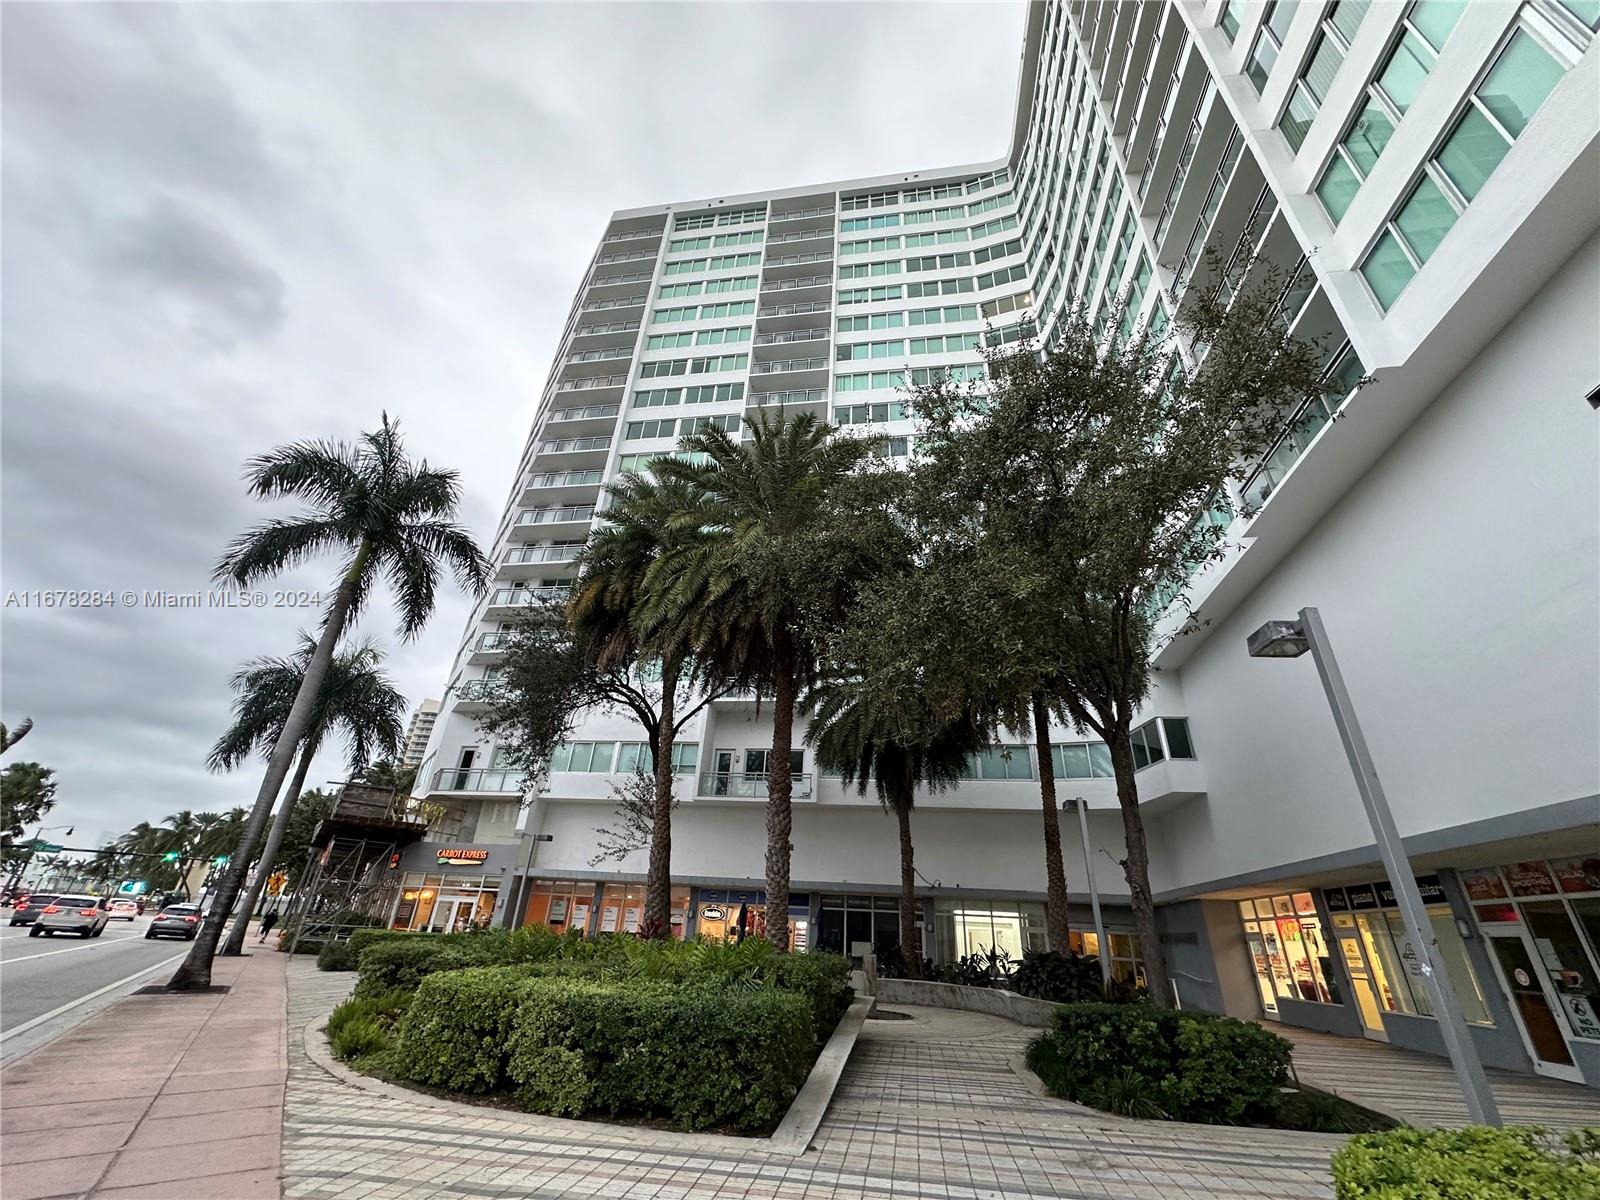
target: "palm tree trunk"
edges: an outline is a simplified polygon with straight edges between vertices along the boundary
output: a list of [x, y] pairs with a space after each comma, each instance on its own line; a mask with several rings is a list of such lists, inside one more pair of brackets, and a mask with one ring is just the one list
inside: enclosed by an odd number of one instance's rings
[[899, 903], [900, 942], [907, 977], [915, 980], [923, 978], [923, 954], [920, 932], [916, 924], [916, 910], [914, 852], [910, 821], [913, 796], [911, 781], [906, 781], [902, 794], [896, 797], [893, 805], [899, 828], [899, 840], [901, 885]]
[[240, 915], [230, 930], [227, 941], [221, 952], [223, 956], [241, 956], [248, 931], [248, 921], [255, 912], [298, 800], [303, 790], [310, 765], [318, 749], [321, 731], [314, 731], [305, 741], [296, 771], [285, 797], [279, 805], [271, 826], [252, 881], [239, 908]]
[[[1138, 807], [1138, 796], [1128, 728], [1126, 721], [1112, 728], [1109, 741], [1119, 804], [1122, 811], [1127, 858], [1124, 862], [1125, 877], [1129, 886], [1135, 925], [1139, 935], [1150, 1002], [1158, 1008], [1170, 1008], [1173, 1004], [1171, 988], [1157, 929], [1148, 866], [1148, 854], [1144, 827]], [[1102, 947], [1102, 955], [1109, 950]]]
[[780, 952], [789, 949], [789, 907], [792, 825], [792, 780], [790, 764], [797, 685], [792, 646], [786, 635], [780, 637], [774, 675], [773, 736], [768, 759], [767, 842], [765, 868], [766, 906], [766, 937]]
[[1060, 834], [1054, 770], [1049, 731], [1049, 711], [1042, 691], [1035, 691], [1032, 696], [1033, 724], [1038, 761], [1047, 877], [1046, 930], [1049, 949], [1060, 954], [1069, 953], [1069, 904]]
[[203, 990], [210, 987], [211, 966], [222, 931], [240, 891], [245, 870], [273, 804], [282, 789], [298, 747], [308, 729], [315, 704], [349, 614], [357, 587], [370, 555], [370, 547], [364, 538], [351, 566], [340, 585], [289, 714], [275, 744], [264, 779], [242, 835], [238, 851], [226, 871], [218, 897], [190, 951], [166, 987], [172, 991]]
[[654, 791], [651, 837], [645, 891], [644, 919], [640, 929], [644, 937], [654, 939], [671, 939], [671, 889], [670, 866], [672, 845], [671, 824], [674, 777], [672, 760], [675, 737], [675, 696], [679, 673], [677, 663], [664, 661], [662, 671], [663, 693], [658, 715], [658, 729], [652, 745], [654, 756]]

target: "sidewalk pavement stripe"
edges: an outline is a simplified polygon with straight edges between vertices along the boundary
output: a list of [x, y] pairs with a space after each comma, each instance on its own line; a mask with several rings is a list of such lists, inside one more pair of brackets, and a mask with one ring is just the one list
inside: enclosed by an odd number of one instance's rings
[[82, 945], [70, 946], [62, 949], [14, 958], [0, 959], [0, 966], [9, 966], [34, 959], [71, 952], [116, 946], [120, 947], [132, 945], [145, 939], [141, 937], [114, 939], [110, 942], [90, 941]]
[[140, 970], [93, 992], [78, 998], [12, 1029], [0, 1035], [0, 1044], [37, 1026], [118, 988], [143, 976], [171, 965], [187, 955], [186, 951]]

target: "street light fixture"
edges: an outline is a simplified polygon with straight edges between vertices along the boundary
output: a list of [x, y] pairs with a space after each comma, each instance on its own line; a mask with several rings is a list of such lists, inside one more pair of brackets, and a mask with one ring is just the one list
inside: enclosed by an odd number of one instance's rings
[[1295, 621], [1268, 621], [1246, 639], [1251, 657], [1292, 658], [1311, 651], [1343, 744], [1387, 874], [1409, 934], [1422, 953], [1421, 973], [1472, 1122], [1497, 1126], [1502, 1123], [1480, 1059], [1466, 1025], [1392, 813], [1317, 608], [1303, 608]]
[[1066, 801], [1067, 810], [1077, 812], [1084, 860], [1085, 876], [1090, 892], [1093, 920], [1097, 938], [1098, 958], [1104, 989], [1109, 992], [1111, 981], [1110, 951], [1101, 911], [1098, 888], [1095, 878], [1090, 848], [1087, 818], [1087, 806], [1082, 796]]

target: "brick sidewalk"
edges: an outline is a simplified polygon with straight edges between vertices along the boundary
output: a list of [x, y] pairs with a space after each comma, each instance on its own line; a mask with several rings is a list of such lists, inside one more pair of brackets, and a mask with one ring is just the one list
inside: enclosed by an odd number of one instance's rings
[[95, 1197], [100, 1200], [278, 1200], [283, 1102], [287, 1070], [285, 955], [256, 948], [244, 958], [216, 959], [213, 983], [231, 985], [227, 994], [130, 996], [0, 1072], [0, 1194], [7, 1200]]

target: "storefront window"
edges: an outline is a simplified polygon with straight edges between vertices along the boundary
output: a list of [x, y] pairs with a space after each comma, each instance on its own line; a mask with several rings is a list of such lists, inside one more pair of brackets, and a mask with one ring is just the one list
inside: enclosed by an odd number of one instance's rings
[[461, 932], [476, 927], [486, 927], [490, 924], [498, 897], [499, 879], [478, 875], [444, 875], [411, 872], [403, 877], [399, 896], [391, 923], [393, 929], [436, 932]]
[[1341, 1003], [1336, 991], [1330, 984], [1331, 966], [1328, 957], [1327, 945], [1311, 892], [1279, 895], [1238, 902], [1240, 914], [1265, 1014], [1277, 1015], [1279, 997], [1317, 1003]]
[[592, 882], [537, 879], [533, 881], [523, 923], [545, 925], [559, 933], [570, 929], [582, 932], [587, 930], [592, 905], [594, 886]]
[[637, 933], [642, 921], [644, 898], [644, 888], [642, 884], [606, 884], [603, 890], [600, 905], [600, 918], [597, 928], [600, 933], [626, 932]]

